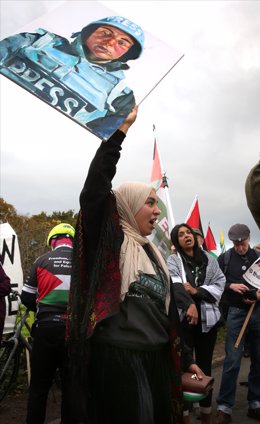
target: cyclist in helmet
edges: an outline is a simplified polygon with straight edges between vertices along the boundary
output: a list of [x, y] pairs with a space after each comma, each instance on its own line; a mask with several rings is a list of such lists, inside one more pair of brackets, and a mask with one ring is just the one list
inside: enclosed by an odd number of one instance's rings
[[[73, 240], [75, 232], [74, 228], [70, 224], [62, 223], [55, 226], [50, 232], [47, 239], [47, 245], [51, 250], [40, 257], [35, 261], [27, 278], [23, 286], [21, 297], [22, 303], [29, 309], [36, 312], [36, 317], [32, 332], [33, 340], [33, 344], [31, 358], [31, 378], [28, 399], [26, 424], [43, 424], [45, 421], [46, 405], [49, 391], [51, 386], [57, 369], [60, 370], [62, 389], [64, 393], [65, 340], [65, 331], [66, 313], [70, 286]], [[62, 423], [65, 423], [64, 417], [66, 417], [66, 405], [62, 400], [61, 411]]]
[[126, 84], [124, 71], [130, 68], [125, 62], [139, 58], [142, 52], [144, 43], [144, 34], [142, 29], [136, 24], [121, 16], [110, 16], [92, 22], [83, 28], [81, 32], [74, 33], [70, 40], [40, 28], [33, 33], [23, 33], [6, 38], [0, 42], [0, 65], [2, 65], [0, 72], [7, 76], [45, 101], [71, 117], [101, 138], [106, 139], [118, 128], [135, 105], [134, 93]]

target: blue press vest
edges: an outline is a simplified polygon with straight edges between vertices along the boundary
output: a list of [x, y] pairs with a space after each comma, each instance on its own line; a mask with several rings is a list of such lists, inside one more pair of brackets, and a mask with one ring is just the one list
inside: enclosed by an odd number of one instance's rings
[[[85, 58], [81, 42], [79, 37], [74, 41], [73, 46], [76, 55], [57, 49], [59, 47], [64, 47], [67, 40], [43, 29], [38, 29], [36, 33], [42, 35], [36, 41], [33, 34], [26, 34], [22, 36], [16, 36], [12, 38], [18, 42], [10, 44], [13, 52], [18, 51], [15, 55], [10, 54], [0, 72], [15, 81], [48, 103], [74, 118], [81, 124], [85, 125], [93, 120], [104, 117], [109, 111], [114, 112], [112, 103], [119, 95], [131, 93], [130, 88], [126, 87], [122, 70], [107, 71], [104, 67], [91, 63]], [[0, 50], [5, 50], [4, 39], [0, 44]], [[8, 51], [10, 52], [10, 45]]]

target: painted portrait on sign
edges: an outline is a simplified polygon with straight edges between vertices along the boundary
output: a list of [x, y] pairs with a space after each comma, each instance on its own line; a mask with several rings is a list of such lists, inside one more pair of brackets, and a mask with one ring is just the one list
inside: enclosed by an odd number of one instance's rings
[[[118, 15], [100, 5], [95, 2], [87, 2], [92, 4], [96, 13], [89, 13], [89, 8], [84, 10], [85, 2], [80, 6], [84, 18], [84, 26], [79, 21], [77, 27], [82, 29], [69, 35], [58, 33], [59, 25], [53, 24], [53, 17], [59, 16], [59, 23], [63, 20], [67, 27], [67, 19], [71, 5], [66, 4], [52, 12], [52, 16], [46, 16], [40, 20], [42, 25], [37, 30], [21, 32], [4, 38], [0, 43], [0, 73], [7, 77], [89, 130], [102, 139], [107, 139], [121, 124], [137, 102], [135, 94], [135, 87], [129, 85], [126, 76], [131, 68], [133, 62], [141, 60], [145, 47], [146, 37], [141, 26], [126, 17]], [[73, 16], [79, 12], [75, 7]], [[146, 78], [150, 79], [147, 72]]]
[[95, 21], [87, 25], [79, 32], [73, 34], [70, 40], [40, 28], [33, 33], [22, 33], [7, 38], [0, 42], [0, 55], [1, 73], [13, 80], [39, 97], [46, 102], [62, 111], [102, 138], [106, 138], [118, 127], [133, 108], [135, 101], [133, 90], [128, 87], [125, 82], [125, 71], [129, 68], [127, 61], [138, 59], [142, 52], [144, 43], [144, 34], [142, 28], [122, 16], [110, 16]]

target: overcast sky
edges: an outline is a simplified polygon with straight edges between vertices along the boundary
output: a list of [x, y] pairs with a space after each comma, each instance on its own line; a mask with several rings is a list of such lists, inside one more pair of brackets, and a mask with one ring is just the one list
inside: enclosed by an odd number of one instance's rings
[[[105, 6], [133, 20], [149, 32], [184, 53], [184, 57], [140, 106], [138, 119], [129, 132], [125, 142], [114, 186], [126, 180], [148, 181], [151, 173], [153, 148], [153, 124], [155, 124], [163, 165], [168, 178], [173, 213], [176, 223], [184, 222], [197, 193], [204, 232], [209, 222], [217, 243], [219, 243], [219, 229], [223, 230], [225, 241], [228, 246], [227, 232], [231, 225], [238, 222], [248, 224], [252, 233], [252, 245], [260, 242], [259, 231], [246, 205], [244, 185], [247, 174], [260, 158], [259, 96], [260, 88], [260, 57], [259, 53], [260, 37], [260, 1], [132, 1], [104, 1]], [[79, 206], [78, 197], [86, 175], [89, 164], [100, 142], [98, 138], [59, 113], [54, 111], [53, 120], [45, 119], [46, 108], [51, 108], [21, 88], [17, 96], [17, 88], [14, 83], [1, 76], [1, 196], [15, 207], [20, 214], [73, 210], [78, 211]], [[62, 1], [5, 1], [1, 0], [1, 39], [13, 33]], [[153, 66], [157, 68], [158, 64], [155, 56]], [[25, 107], [30, 96], [30, 108]], [[77, 8], [77, 0], [72, 4]]]

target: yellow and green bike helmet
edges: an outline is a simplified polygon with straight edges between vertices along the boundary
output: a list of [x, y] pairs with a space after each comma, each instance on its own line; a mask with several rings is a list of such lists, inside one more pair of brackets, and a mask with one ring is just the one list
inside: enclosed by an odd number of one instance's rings
[[46, 243], [48, 247], [50, 246], [50, 242], [52, 238], [56, 238], [60, 236], [61, 235], [66, 235], [71, 237], [74, 238], [75, 233], [75, 229], [69, 224], [65, 223], [61, 223], [52, 228], [52, 229], [49, 233], [48, 237], [47, 238], [47, 243]]

